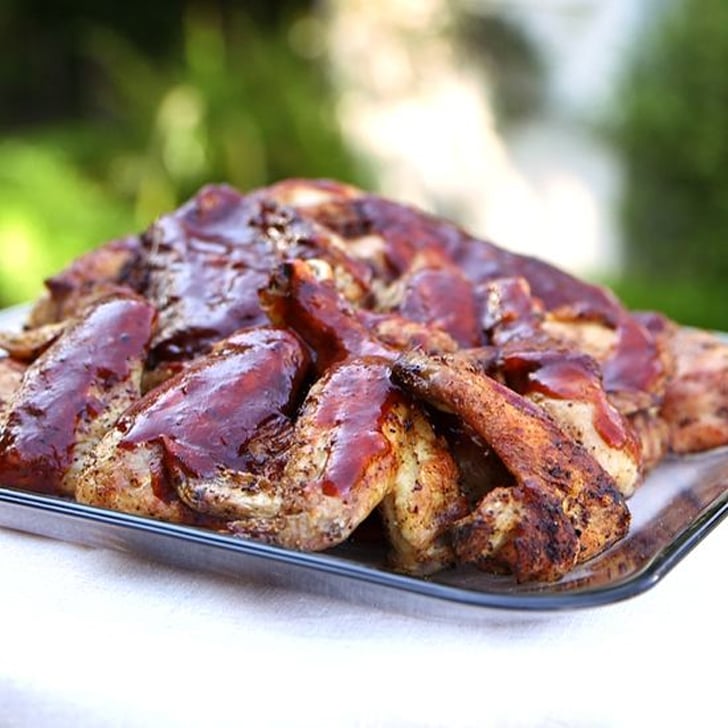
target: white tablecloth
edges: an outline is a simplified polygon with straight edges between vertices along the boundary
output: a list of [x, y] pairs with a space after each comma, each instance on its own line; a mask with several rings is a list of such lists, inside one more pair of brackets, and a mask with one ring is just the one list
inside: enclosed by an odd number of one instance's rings
[[723, 523], [658, 585], [638, 597], [608, 607], [533, 617], [503, 614], [464, 623], [452, 619], [415, 617], [319, 596], [171, 568], [114, 551], [88, 548], [0, 528], [0, 727], [51, 726], [521, 726], [727, 726], [725, 677], [728, 523]]

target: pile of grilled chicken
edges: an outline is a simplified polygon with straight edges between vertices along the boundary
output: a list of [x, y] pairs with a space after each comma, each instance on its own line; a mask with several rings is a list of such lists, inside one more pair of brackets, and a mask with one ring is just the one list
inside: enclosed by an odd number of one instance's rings
[[0, 484], [72, 498], [79, 502], [211, 529], [295, 549], [323, 550], [344, 542], [373, 513], [388, 544], [392, 567], [408, 573], [426, 574], [463, 562], [522, 580], [555, 580], [624, 537], [631, 522], [626, 500], [664, 454], [697, 451], [728, 444], [728, 347], [709, 334], [680, 327], [658, 314], [631, 314], [607, 291], [580, 281], [540, 261], [510, 253], [415, 209], [330, 181], [290, 180], [244, 195], [226, 186], [207, 186], [179, 210], [160, 218], [143, 234], [113, 241], [82, 257], [47, 282], [47, 293], [35, 303], [22, 332], [0, 334], [7, 356], [0, 360]]

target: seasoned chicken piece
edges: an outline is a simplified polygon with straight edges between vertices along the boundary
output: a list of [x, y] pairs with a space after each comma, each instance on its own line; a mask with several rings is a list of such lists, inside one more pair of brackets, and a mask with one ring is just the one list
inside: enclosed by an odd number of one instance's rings
[[431, 424], [420, 407], [407, 400], [406, 407], [394, 410], [396, 427], [384, 431], [392, 444], [399, 459], [399, 466], [390, 490], [385, 495], [379, 507], [390, 546], [390, 563], [397, 570], [416, 575], [430, 574], [454, 563], [454, 556], [449, 532], [452, 525], [468, 513], [467, 501], [462, 491], [460, 472], [445, 440], [436, 435]]
[[143, 363], [157, 313], [148, 303], [134, 296], [114, 298], [99, 302], [83, 312], [48, 349], [27, 368], [20, 385], [7, 405], [4, 421], [0, 425], [0, 483], [41, 492], [70, 496], [74, 494], [76, 478], [88, 452], [114, 423], [118, 417], [138, 396]]
[[668, 426], [670, 448], [676, 453], [686, 453], [700, 451], [728, 444], [728, 345], [710, 333], [673, 325], [669, 338], [670, 347], [675, 357], [676, 371], [669, 381], [662, 408], [661, 414]]
[[519, 350], [512, 348], [503, 353], [499, 369], [510, 387], [544, 409], [563, 431], [587, 450], [613, 479], [623, 496], [631, 496], [641, 478], [642, 446], [630, 422], [610, 403], [602, 386], [600, 369], [592, 358], [578, 353], [562, 352], [557, 350], [539, 351]]
[[401, 355], [394, 366], [394, 379], [414, 394], [438, 408], [455, 413], [496, 452], [515, 479], [515, 485], [501, 486], [496, 482], [471, 515], [460, 520], [452, 529], [458, 558], [479, 564], [500, 565], [513, 572], [519, 580], [535, 579], [553, 580], [562, 576], [577, 562], [594, 556], [625, 534], [629, 523], [629, 515], [623, 498], [610, 477], [584, 449], [565, 434], [540, 408], [456, 357], [445, 360], [414, 353]]
[[174, 472], [175, 487], [184, 501], [194, 509], [218, 518], [230, 519], [228, 527], [232, 532], [290, 548], [319, 551], [342, 543], [380, 503], [392, 545], [392, 566], [408, 573], [430, 573], [452, 563], [453, 556], [446, 532], [452, 522], [467, 512], [457, 487], [457, 470], [443, 442], [435, 436], [426, 418], [390, 383], [388, 362], [373, 357], [347, 360], [330, 368], [309, 392], [291, 434], [289, 447], [281, 454], [286, 464], [278, 477], [246, 473], [230, 482], [225, 472], [206, 479], [193, 478], [181, 467]]
[[45, 283], [47, 291], [34, 305], [28, 320], [28, 328], [34, 328], [76, 317], [92, 301], [107, 296], [119, 287], [124, 286], [135, 289], [138, 283], [135, 277], [140, 275], [137, 264], [140, 253], [140, 241], [138, 235], [113, 240], [77, 258], [62, 272], [48, 279]]
[[[393, 421], [391, 434], [397, 441], [395, 452], [399, 462], [386, 491], [386, 497], [379, 498], [393, 549], [392, 561], [402, 570], [424, 572], [452, 561], [452, 551], [441, 539], [445, 524], [452, 522], [465, 509], [465, 499], [460, 493], [457, 469], [444, 443], [436, 438], [428, 421], [415, 405], [409, 403], [393, 410], [405, 413]], [[326, 275], [321, 280], [322, 268], [303, 261], [291, 261], [281, 266], [272, 278], [270, 287], [261, 293], [264, 307], [273, 321], [295, 329], [315, 351], [318, 371], [323, 372], [327, 388], [321, 398], [336, 401], [336, 388], [327, 380], [331, 366], [349, 364], [352, 368], [358, 362], [373, 358], [381, 364], [366, 376], [380, 376], [385, 392], [391, 389], [389, 365], [397, 351], [377, 338], [364, 322], [372, 323], [368, 317], [358, 315], [339, 294]], [[442, 343], [442, 332], [437, 332], [427, 344], [438, 346]], [[357, 407], [365, 408], [363, 393]], [[346, 417], [356, 416], [353, 406]], [[405, 334], [412, 336], [416, 333], [411, 327]], [[425, 337], [422, 326], [416, 332]], [[363, 370], [353, 369], [363, 375]]]
[[[485, 371], [543, 408], [561, 428], [567, 434], [583, 445], [615, 481], [623, 495], [630, 496], [642, 477], [642, 447], [633, 425], [610, 401], [602, 381], [602, 372], [596, 357], [600, 352], [598, 331], [613, 333], [603, 325], [561, 321], [557, 327], [548, 326], [549, 317], [532, 297], [528, 283], [522, 278], [506, 278], [493, 280], [481, 289], [484, 295], [482, 318], [484, 325], [496, 347], [497, 355], [491, 350], [485, 350], [487, 364], [482, 365]], [[577, 343], [584, 343], [584, 336], [589, 336], [589, 353], [582, 352]], [[466, 354], [469, 360], [480, 363], [478, 350]]]
[[200, 521], [199, 515], [179, 498], [171, 480], [171, 473], [183, 473], [195, 479], [209, 479], [220, 474], [258, 472], [275, 454], [274, 444], [288, 425], [309, 365], [309, 357], [296, 334], [266, 326], [234, 334], [216, 346], [209, 355], [199, 358], [136, 402], [102, 440], [79, 479], [76, 495], [80, 502], [151, 516], [174, 522], [194, 523]]
[[177, 211], [159, 218], [143, 237], [143, 253], [147, 274], [142, 292], [160, 309], [160, 327], [153, 343], [154, 363], [188, 359], [207, 351], [213, 343], [241, 328], [267, 324], [267, 319], [259, 304], [258, 290], [267, 285], [270, 274], [283, 259], [316, 257], [326, 259], [334, 271], [337, 285], [350, 299], [359, 299], [366, 291], [366, 284], [359, 280], [357, 266], [339, 251], [323, 230], [262, 194], [241, 195], [229, 186], [206, 186]]

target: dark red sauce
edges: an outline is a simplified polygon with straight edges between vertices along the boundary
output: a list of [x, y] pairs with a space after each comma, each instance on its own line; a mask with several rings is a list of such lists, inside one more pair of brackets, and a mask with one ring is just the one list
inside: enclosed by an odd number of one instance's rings
[[538, 301], [532, 297], [529, 283], [523, 277], [510, 277], [508, 278], [498, 278], [488, 282], [479, 284], [477, 291], [481, 304], [480, 320], [483, 330], [495, 341], [501, 344], [510, 339], [519, 337], [532, 338], [543, 317], [543, 310]]
[[[433, 251], [457, 264], [471, 282], [479, 287], [495, 279], [521, 277], [528, 281], [532, 295], [549, 311], [564, 309], [571, 318], [600, 322], [616, 330], [618, 335], [617, 349], [604, 366], [604, 384], [608, 391], [623, 389], [651, 391], [664, 374], [653, 338], [625, 309], [611, 291], [603, 287], [585, 282], [537, 258], [511, 253], [483, 240], [475, 239], [453, 224], [433, 217], [407, 206], [373, 196], [365, 196], [341, 203], [338, 212], [347, 225], [339, 233], [380, 234], [384, 239], [387, 262], [395, 276], [405, 272], [422, 251]], [[336, 218], [326, 222], [337, 228]]]
[[375, 359], [363, 359], [348, 362], [330, 370], [314, 420], [316, 425], [327, 430], [334, 428], [335, 433], [320, 486], [323, 493], [332, 496], [347, 496], [361, 479], [366, 469], [374, 459], [384, 456], [391, 449], [388, 441], [381, 431], [388, 413], [400, 395], [389, 380], [389, 368], [386, 363]]
[[99, 387], [102, 391], [127, 378], [134, 362], [144, 358], [155, 318], [155, 310], [150, 304], [135, 298], [120, 298], [99, 302], [72, 328], [63, 335], [38, 359], [28, 368], [0, 441], [0, 482], [42, 492], [56, 492], [71, 462], [76, 442], [76, 431], [79, 420], [94, 420], [105, 407], [102, 396], [91, 392]]
[[188, 475], [210, 478], [220, 466], [244, 471], [251, 461], [245, 446], [263, 424], [278, 419], [284, 427], [296, 404], [296, 398], [308, 367], [308, 359], [302, 344], [294, 334], [279, 329], [260, 328], [233, 335], [215, 352], [192, 363], [180, 373], [153, 390], [126, 412], [117, 426], [124, 433], [119, 447], [130, 449], [142, 443], [157, 442], [163, 445], [167, 456], [177, 461]]
[[521, 352], [507, 355], [503, 365], [509, 382], [521, 394], [538, 392], [554, 398], [586, 402], [593, 406], [593, 423], [598, 433], [612, 447], [621, 448], [628, 442], [630, 435], [617, 411], [609, 403], [601, 384], [599, 369], [595, 362], [586, 356], [543, 352]]
[[653, 335], [633, 317], [625, 312], [617, 330], [617, 343], [613, 354], [603, 365], [604, 384], [608, 391], [619, 391], [628, 390], [649, 392], [654, 390], [665, 374], [659, 355], [658, 347]]
[[183, 359], [206, 350], [214, 343], [238, 329], [268, 323], [259, 303], [258, 290], [268, 284], [269, 274], [281, 260], [290, 257], [310, 257], [321, 249], [321, 243], [310, 224], [301, 219], [292, 211], [255, 196], [243, 196], [228, 186], [209, 186], [177, 211], [161, 218], [144, 237], [144, 247], [149, 273], [145, 293], [160, 305], [160, 330], [153, 343], [155, 360]]
[[263, 294], [269, 314], [276, 323], [293, 328], [315, 352], [317, 369], [322, 372], [331, 365], [353, 355], [368, 355], [385, 356], [389, 354], [385, 346], [375, 340], [354, 311], [340, 295], [331, 281], [320, 281], [315, 278], [307, 265], [300, 261], [291, 261], [280, 266], [273, 279], [274, 294]]
[[482, 342], [481, 326], [472, 285], [459, 270], [454, 267], [444, 268], [424, 268], [416, 271], [408, 277], [403, 299], [398, 312], [411, 320], [434, 326], [450, 334], [461, 346], [468, 347], [479, 346]]

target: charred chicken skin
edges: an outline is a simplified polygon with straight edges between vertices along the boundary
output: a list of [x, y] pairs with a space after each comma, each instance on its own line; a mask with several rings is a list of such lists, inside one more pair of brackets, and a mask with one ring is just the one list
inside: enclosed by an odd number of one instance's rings
[[431, 215], [333, 181], [292, 179], [242, 195], [226, 185], [207, 186], [178, 210], [159, 218], [146, 232], [102, 245], [47, 281], [47, 293], [34, 304], [23, 331], [0, 336], [0, 482], [104, 507], [199, 526], [292, 549], [323, 550], [346, 541], [373, 512], [378, 515], [394, 569], [425, 575], [462, 562], [524, 580], [553, 581], [622, 538], [630, 525], [626, 500], [664, 454], [691, 452], [728, 445], [728, 346], [710, 334], [686, 329], [659, 315], [629, 313], [608, 290], [581, 281], [541, 261], [507, 252]]

